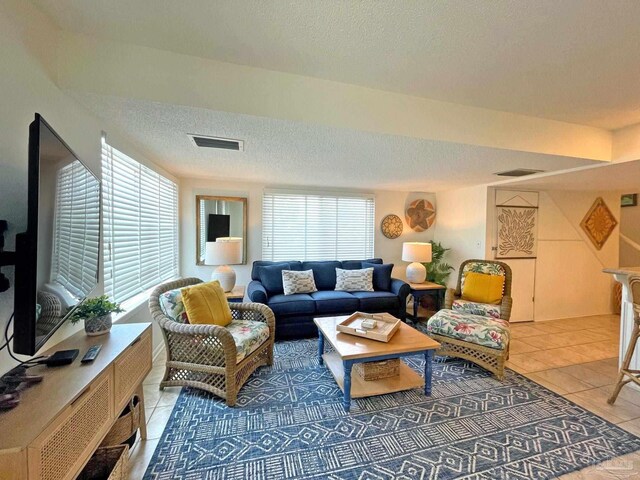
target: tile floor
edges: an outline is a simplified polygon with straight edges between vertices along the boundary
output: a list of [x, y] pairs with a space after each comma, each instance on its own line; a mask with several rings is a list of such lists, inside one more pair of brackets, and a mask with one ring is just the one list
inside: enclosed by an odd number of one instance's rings
[[[512, 324], [512, 337], [511, 352], [508, 367], [640, 437], [640, 392], [624, 387], [615, 405], [607, 405], [606, 400], [616, 379], [619, 335], [619, 317], [612, 315], [606, 315], [541, 322]], [[145, 404], [148, 423], [148, 439], [142, 443], [139, 439], [130, 453], [130, 480], [138, 480], [142, 478], [170, 415], [179, 393], [179, 388], [167, 388], [161, 392], [158, 387], [164, 370], [165, 357], [163, 353], [154, 362], [154, 366], [144, 383]], [[564, 480], [591, 479], [640, 479], [640, 451], [590, 468], [560, 477]]]

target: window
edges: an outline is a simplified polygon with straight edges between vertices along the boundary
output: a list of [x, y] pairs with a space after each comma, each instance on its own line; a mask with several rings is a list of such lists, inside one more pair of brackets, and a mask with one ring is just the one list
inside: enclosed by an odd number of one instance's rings
[[103, 193], [105, 268], [105, 292], [117, 302], [124, 301], [162, 282], [178, 275], [178, 224], [177, 219], [178, 189], [175, 183], [134, 160], [103, 141], [102, 157], [103, 173]]
[[288, 260], [325, 260], [364, 259], [374, 257], [374, 216], [375, 204], [373, 195], [322, 194], [309, 194], [281, 191], [265, 191], [263, 198], [263, 259], [275, 261]]
[[96, 276], [99, 253], [99, 185], [95, 177], [81, 162], [76, 160], [60, 169], [57, 174], [56, 185], [53, 252], [51, 270], [51, 280], [60, 285], [77, 298], [83, 298], [95, 287], [97, 280]]

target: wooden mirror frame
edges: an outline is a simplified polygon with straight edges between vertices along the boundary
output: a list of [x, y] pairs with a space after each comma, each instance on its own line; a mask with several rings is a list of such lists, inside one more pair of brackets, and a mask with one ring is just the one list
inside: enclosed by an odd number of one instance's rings
[[202, 201], [221, 201], [240, 202], [242, 203], [243, 225], [242, 242], [243, 240], [243, 259], [242, 263], [233, 265], [247, 265], [247, 197], [241, 197], [218, 196], [204, 195], [196, 195], [196, 207], [195, 211], [196, 223], [196, 265], [201, 266], [206, 266], [205, 262], [200, 260], [199, 253], [199, 243], [201, 228], [199, 211], [200, 213], [200, 205]]

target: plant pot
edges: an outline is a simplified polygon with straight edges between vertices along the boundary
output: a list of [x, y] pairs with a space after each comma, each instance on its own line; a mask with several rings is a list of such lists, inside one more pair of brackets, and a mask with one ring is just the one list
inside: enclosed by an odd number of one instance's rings
[[94, 318], [90, 319], [84, 319], [84, 325], [85, 331], [88, 336], [96, 336], [104, 334], [109, 332], [112, 326], [112, 315], [110, 312], [109, 314]]

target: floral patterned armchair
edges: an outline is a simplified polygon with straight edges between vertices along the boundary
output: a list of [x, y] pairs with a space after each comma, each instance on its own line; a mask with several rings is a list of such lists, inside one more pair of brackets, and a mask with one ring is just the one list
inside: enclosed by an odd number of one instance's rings
[[[488, 316], [509, 321], [512, 307], [511, 287], [512, 281], [512, 275], [510, 267], [504, 262], [485, 260], [474, 260], [463, 261], [459, 270], [459, 274], [456, 289], [448, 288], [445, 297], [444, 308], [484, 316]], [[500, 305], [493, 305], [470, 302], [462, 299], [462, 292], [464, 285], [465, 274], [468, 272], [473, 272], [494, 275], [501, 275], [505, 277], [502, 300]]]
[[[501, 380], [504, 376], [504, 363], [508, 359], [510, 335], [509, 321], [512, 307], [511, 289], [512, 277], [511, 269], [507, 264], [498, 261], [473, 259], [463, 262], [459, 270], [459, 275], [456, 288], [447, 290], [445, 298], [445, 309], [441, 310], [426, 322], [426, 333], [442, 344], [437, 354], [467, 359], [494, 373]], [[501, 303], [497, 305], [472, 302], [461, 298], [467, 271], [491, 275], [503, 275], [504, 279]]]

